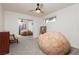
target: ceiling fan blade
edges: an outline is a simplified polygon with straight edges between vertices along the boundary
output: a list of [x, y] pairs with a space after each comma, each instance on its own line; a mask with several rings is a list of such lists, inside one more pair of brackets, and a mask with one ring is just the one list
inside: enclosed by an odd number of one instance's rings
[[45, 14], [44, 11], [40, 10], [41, 13]]
[[29, 12], [35, 11], [37, 10], [29, 10]]

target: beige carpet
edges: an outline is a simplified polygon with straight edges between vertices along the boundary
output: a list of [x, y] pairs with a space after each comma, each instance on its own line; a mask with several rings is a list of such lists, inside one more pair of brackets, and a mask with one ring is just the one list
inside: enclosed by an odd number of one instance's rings
[[[40, 49], [37, 43], [37, 40], [39, 39], [35, 39], [31, 36], [28, 36], [24, 37], [19, 37], [19, 43], [18, 44], [16, 43], [10, 44], [10, 53], [9, 51], [8, 55], [45, 55]], [[71, 55], [79, 55], [79, 49], [73, 48], [72, 48], [70, 53], [68, 54]]]
[[18, 43], [14, 43], [10, 44], [10, 53], [7, 55], [35, 55], [44, 54], [39, 48], [37, 42], [35, 41], [38, 41], [31, 36], [27, 36], [25, 37], [19, 37], [19, 43], [17, 44]]

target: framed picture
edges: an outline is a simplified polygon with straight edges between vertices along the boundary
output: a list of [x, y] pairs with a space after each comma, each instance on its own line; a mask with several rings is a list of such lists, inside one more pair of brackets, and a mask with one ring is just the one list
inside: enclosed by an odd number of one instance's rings
[[47, 29], [47, 27], [45, 26], [41, 26], [40, 29], [40, 34], [42, 34], [46, 33]]

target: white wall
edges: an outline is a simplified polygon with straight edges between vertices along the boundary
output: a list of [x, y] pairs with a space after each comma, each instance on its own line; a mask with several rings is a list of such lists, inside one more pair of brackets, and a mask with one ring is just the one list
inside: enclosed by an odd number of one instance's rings
[[18, 34], [19, 26], [18, 22], [18, 18], [29, 19], [29, 20], [33, 20], [34, 23], [33, 28], [33, 33], [34, 35], [32, 36], [37, 37], [39, 36], [39, 30], [41, 18], [36, 17], [28, 15], [18, 13], [7, 11], [4, 12], [5, 24], [5, 29], [6, 31], [10, 31], [10, 33], [13, 33], [17, 35]]
[[4, 24], [3, 23], [3, 10], [1, 4], [0, 5], [0, 31], [3, 31]]
[[79, 4], [75, 4], [77, 5], [70, 6], [68, 7], [53, 13], [46, 16], [45, 18], [53, 16], [56, 16], [57, 18], [56, 22], [46, 24], [48, 30], [46, 31], [51, 32], [57, 31], [55, 32], [61, 32], [67, 37], [70, 42], [72, 46], [79, 48]]

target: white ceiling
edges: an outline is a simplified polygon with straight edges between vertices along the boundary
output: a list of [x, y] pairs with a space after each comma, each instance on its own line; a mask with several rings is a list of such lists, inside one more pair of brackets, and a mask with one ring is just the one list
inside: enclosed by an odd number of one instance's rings
[[36, 3], [3, 3], [2, 5], [4, 9], [4, 10], [16, 12], [22, 13], [26, 14], [40, 17], [40, 16], [44, 16], [51, 13], [52, 12], [54, 12], [66, 7], [73, 5], [73, 3], [43, 3], [43, 5], [42, 9], [44, 12], [44, 14], [40, 13], [40, 14], [35, 13], [37, 12], [31, 12], [28, 10], [34, 10], [36, 7]]

